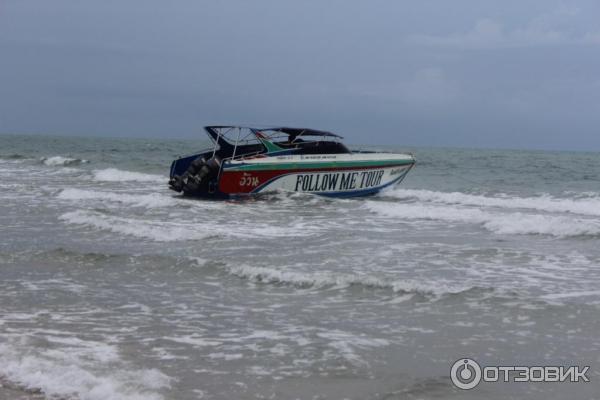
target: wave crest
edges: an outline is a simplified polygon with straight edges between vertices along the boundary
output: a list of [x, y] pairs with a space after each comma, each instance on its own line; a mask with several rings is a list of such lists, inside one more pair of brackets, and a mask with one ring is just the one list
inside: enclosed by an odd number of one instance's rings
[[553, 236], [563, 238], [581, 236], [600, 236], [600, 221], [594, 219], [578, 218], [540, 214], [528, 214], [519, 212], [511, 213], [490, 212], [481, 209], [446, 206], [398, 203], [378, 201], [370, 201], [364, 204], [367, 209], [380, 215], [407, 220], [429, 220], [473, 224], [477, 224], [494, 233], [501, 234], [533, 234]]
[[93, 171], [93, 177], [95, 181], [114, 182], [128, 181], [151, 182], [156, 182], [165, 183], [168, 179], [161, 175], [150, 174], [130, 171], [122, 170], [114, 168], [106, 168], [108, 169], [96, 170]]
[[157, 193], [141, 194], [133, 194], [80, 189], [72, 188], [64, 189], [56, 196], [60, 199], [80, 201], [78, 200], [101, 200], [127, 204], [135, 206], [150, 208], [159, 208], [172, 206], [178, 204], [177, 199]]
[[528, 209], [549, 212], [571, 213], [594, 216], [600, 216], [600, 197], [596, 196], [588, 196], [588, 198], [576, 199], [557, 198], [546, 194], [535, 197], [520, 197], [498, 196], [494, 197], [488, 196], [468, 194], [459, 192], [442, 192], [426, 190], [396, 189], [386, 193], [386, 195], [402, 199], [414, 199], [439, 204], [445, 204], [490, 207], [513, 209]]
[[59, 219], [71, 224], [88, 226], [116, 233], [164, 242], [187, 240], [198, 240], [216, 236], [210, 230], [206, 231], [192, 230], [187, 226], [175, 223], [143, 221], [127, 218], [112, 216], [108, 216], [100, 213], [77, 210], [60, 215]]
[[43, 157], [39, 160], [45, 165], [48, 166], [69, 166], [82, 164], [90, 162], [87, 160], [76, 158], [72, 158], [60, 156], [53, 156], [51, 157]]
[[472, 286], [456, 287], [439, 282], [432, 284], [424, 284], [413, 280], [405, 279], [391, 281], [388, 279], [366, 275], [325, 272], [316, 272], [312, 273], [304, 272], [287, 271], [266, 267], [256, 267], [243, 265], [226, 268], [229, 273], [240, 278], [248, 279], [255, 282], [288, 285], [304, 288], [325, 288], [330, 287], [345, 288], [356, 286], [375, 289], [390, 290], [396, 293], [409, 294], [415, 294], [438, 297], [445, 295], [463, 293], [477, 288]]
[[106, 344], [77, 340], [77, 342], [64, 347], [36, 351], [28, 346], [23, 350], [18, 350], [22, 343], [0, 344], [0, 376], [2, 380], [26, 391], [39, 392], [49, 398], [78, 398], [94, 400], [107, 399], [149, 399], [158, 400], [164, 398], [156, 391], [170, 387], [170, 377], [155, 369], [128, 370], [121, 367], [113, 370], [99, 371], [94, 368], [93, 361], [99, 361], [105, 364], [122, 364], [116, 355], [105, 359]]

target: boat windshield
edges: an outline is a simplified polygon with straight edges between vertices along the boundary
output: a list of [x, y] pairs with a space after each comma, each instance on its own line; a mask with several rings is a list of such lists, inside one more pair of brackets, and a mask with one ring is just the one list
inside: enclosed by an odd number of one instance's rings
[[205, 129], [215, 144], [215, 149], [219, 149], [220, 153], [229, 157], [243, 157], [253, 154], [285, 152], [299, 154], [349, 153], [350, 152], [342, 143], [338, 141], [341, 137], [330, 132], [309, 129], [280, 127], [276, 128], [262, 128], [231, 126], [207, 126]]

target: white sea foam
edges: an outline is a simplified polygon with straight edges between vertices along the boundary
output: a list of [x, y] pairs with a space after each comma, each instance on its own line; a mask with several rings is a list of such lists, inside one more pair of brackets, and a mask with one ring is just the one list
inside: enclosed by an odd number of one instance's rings
[[139, 310], [140, 313], [148, 315], [152, 313], [152, 309], [148, 306], [143, 304], [137, 303], [130, 303], [119, 307], [116, 307], [116, 309], [127, 310], [127, 312], [131, 312], [134, 313]]
[[243, 354], [239, 353], [227, 354], [229, 353], [218, 352], [220, 353], [211, 353], [207, 355], [209, 358], [214, 359], [221, 359], [227, 361], [243, 359]]
[[559, 237], [592, 236], [600, 235], [600, 222], [596, 220], [582, 219], [563, 217], [556, 217], [544, 215], [530, 215], [519, 213], [516, 213], [504, 216], [496, 216], [487, 221], [482, 225], [487, 229], [495, 233], [502, 234], [537, 234], [554, 236]]
[[[39, 391], [47, 398], [75, 398], [85, 400], [98, 400], [111, 399], [122, 400], [163, 399], [158, 390], [170, 387], [170, 378], [156, 369], [131, 370], [113, 358], [94, 360], [89, 360], [89, 346], [85, 345], [83, 354], [77, 346], [55, 349], [37, 350], [28, 346], [21, 339], [21, 343], [12, 342], [0, 344], [0, 375], [4, 380], [28, 390]], [[114, 366], [110, 369], [97, 367], [107, 364]]]
[[571, 213], [594, 216], [600, 216], [600, 197], [594, 196], [579, 199], [557, 198], [546, 194], [536, 197], [485, 196], [468, 194], [457, 192], [444, 192], [425, 190], [395, 189], [387, 192], [385, 194], [403, 199], [415, 199], [423, 201], [441, 204], [448, 204], [515, 209], [527, 209], [551, 212]]
[[217, 340], [204, 338], [193, 335], [186, 335], [188, 336], [174, 337], [163, 337], [163, 339], [178, 343], [187, 344], [191, 345], [195, 347], [218, 346], [224, 342]]
[[528, 214], [519, 212], [507, 213], [485, 211], [481, 209], [452, 206], [417, 204], [410, 204], [376, 201], [367, 201], [364, 206], [369, 210], [386, 216], [408, 220], [427, 220], [451, 222], [458, 223], [477, 224], [492, 232], [499, 234], [537, 234], [564, 237], [588, 235], [600, 235], [600, 221], [595, 219], [558, 216], [543, 214]]
[[405, 279], [399, 280], [390, 280], [385, 278], [366, 275], [326, 272], [307, 272], [287, 271], [275, 268], [240, 265], [238, 266], [228, 267], [228, 272], [233, 275], [258, 282], [293, 285], [300, 287], [313, 287], [317, 288], [330, 287], [346, 288], [352, 286], [359, 286], [391, 290], [396, 292], [439, 296], [449, 294], [455, 294], [467, 291], [474, 287], [470, 286], [454, 287], [441, 282], [430, 283], [426, 284], [412, 280]]
[[53, 335], [49, 335], [44, 338], [51, 342], [63, 345], [68, 346], [70, 350], [75, 352], [77, 357], [82, 357], [104, 363], [114, 362], [119, 360], [118, 350], [116, 346], [94, 341], [87, 341], [74, 337]]
[[540, 297], [546, 299], [552, 300], [557, 299], [571, 298], [582, 297], [596, 297], [600, 296], [600, 291], [596, 290], [592, 290], [588, 291], [578, 291], [563, 293], [558, 293], [548, 294]]
[[303, 230], [304, 222], [295, 222], [292, 228], [285, 226], [277, 226], [265, 222], [261, 223], [239, 224], [232, 226], [201, 220], [166, 221], [162, 220], [145, 220], [108, 215], [93, 211], [78, 210], [64, 213], [58, 218], [70, 224], [90, 226], [94, 228], [121, 234], [163, 242], [198, 240], [219, 236], [236, 238], [259, 237], [267, 238], [308, 236], [319, 230], [319, 227], [308, 227]]
[[89, 161], [81, 159], [65, 157], [61, 156], [54, 156], [52, 157], [43, 157], [40, 161], [44, 164], [48, 166], [67, 166], [80, 164], [85, 163], [89, 163]]
[[96, 170], [93, 171], [94, 179], [98, 181], [113, 182], [131, 181], [148, 182], [157, 182], [166, 183], [168, 178], [164, 176], [160, 175], [143, 173], [123, 170], [118, 169], [114, 168], [106, 168], [108, 169]]
[[386, 339], [358, 336], [355, 334], [338, 330], [331, 330], [317, 333], [318, 336], [328, 341], [328, 346], [332, 347], [339, 354], [351, 363], [357, 366], [364, 366], [368, 364], [356, 351], [359, 350], [370, 352], [372, 348], [387, 346], [391, 343]]
[[61, 190], [57, 197], [61, 199], [78, 201], [81, 200], [98, 200], [129, 204], [136, 206], [150, 208], [159, 208], [172, 206], [177, 204], [177, 200], [172, 197], [158, 193], [142, 194], [136, 194], [116, 192], [112, 192], [71, 188]]
[[63, 214], [59, 218], [64, 221], [71, 224], [91, 226], [95, 228], [117, 233], [164, 242], [183, 240], [197, 240], [216, 235], [213, 231], [196, 229], [192, 226], [184, 224], [172, 222], [163, 222], [143, 221], [130, 218], [117, 217], [104, 215], [100, 213], [78, 210]]

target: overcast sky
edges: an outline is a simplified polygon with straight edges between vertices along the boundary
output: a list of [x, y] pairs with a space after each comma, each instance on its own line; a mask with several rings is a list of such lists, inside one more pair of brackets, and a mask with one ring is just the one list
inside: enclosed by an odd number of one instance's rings
[[190, 138], [200, 136], [203, 124], [281, 124], [334, 130], [353, 143], [412, 145], [600, 150], [600, 1], [423, 1], [275, 1], [36, 0], [0, 0], [0, 133], [13, 133]]

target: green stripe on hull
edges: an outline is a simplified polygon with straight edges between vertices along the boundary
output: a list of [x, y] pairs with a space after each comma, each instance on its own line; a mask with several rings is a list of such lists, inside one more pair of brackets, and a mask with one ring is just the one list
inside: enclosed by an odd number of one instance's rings
[[376, 161], [348, 161], [326, 162], [304, 163], [272, 163], [250, 164], [231, 167], [226, 167], [226, 171], [249, 171], [272, 170], [294, 170], [309, 169], [342, 168], [380, 167], [401, 166], [414, 164], [414, 160], [380, 160]]

